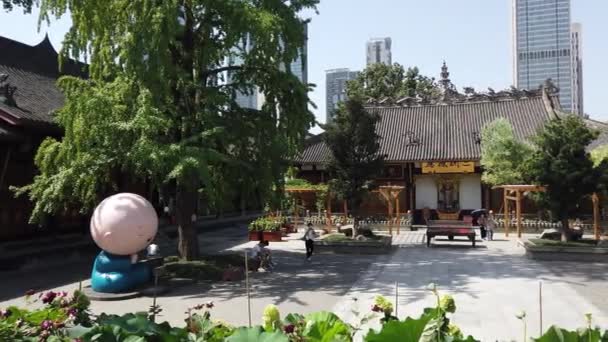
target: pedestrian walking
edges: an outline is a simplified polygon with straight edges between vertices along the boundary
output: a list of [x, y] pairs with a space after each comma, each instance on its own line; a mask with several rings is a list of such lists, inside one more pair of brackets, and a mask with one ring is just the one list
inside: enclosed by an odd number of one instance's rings
[[477, 222], [480, 228], [480, 233], [482, 240], [486, 239], [487, 235], [487, 231], [486, 226], [487, 222], [487, 218], [485, 214], [480, 214], [482, 215], [478, 218]]
[[489, 241], [493, 240], [494, 229], [496, 225], [496, 222], [493, 215], [493, 211], [491, 210], [490, 209], [488, 216], [485, 221], [486, 221], [485, 224], [487, 239]]
[[304, 234], [304, 237], [306, 249], [306, 257], [308, 261], [310, 261], [314, 250], [314, 240], [316, 237], [316, 233], [313, 228], [313, 224], [312, 223], [308, 223], [307, 225], [307, 229]]

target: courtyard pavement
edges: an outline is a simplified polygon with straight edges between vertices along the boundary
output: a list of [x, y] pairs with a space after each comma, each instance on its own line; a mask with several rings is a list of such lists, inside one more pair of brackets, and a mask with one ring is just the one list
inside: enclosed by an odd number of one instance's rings
[[[295, 234], [289, 241], [270, 244], [278, 265], [275, 272], [253, 274], [251, 281], [251, 294], [252, 324], [259, 324], [265, 305], [273, 303], [278, 306], [282, 313], [333, 310], [345, 320], [354, 323], [358, 320], [352, 313], [353, 308], [366, 313], [371, 308], [374, 296], [381, 294], [394, 301], [396, 282], [399, 288], [398, 317], [418, 316], [424, 307], [433, 305], [433, 298], [426, 288], [429, 283], [436, 283], [440, 292], [453, 294], [458, 308], [452, 320], [466, 332], [486, 341], [521, 340], [522, 333], [521, 322], [514, 316], [522, 310], [526, 310], [529, 335], [536, 336], [539, 331], [539, 281], [543, 288], [543, 321], [545, 331], [552, 323], [572, 329], [585, 325], [584, 313], [593, 313], [595, 323], [608, 328], [608, 264], [598, 264], [574, 262], [542, 262], [526, 259], [515, 238], [504, 239], [502, 234], [497, 234], [498, 241], [479, 242], [477, 248], [471, 248], [469, 243], [439, 241], [429, 249], [423, 245], [424, 231], [404, 232], [394, 239], [395, 253], [380, 256], [336, 255], [315, 255], [312, 262], [305, 262], [303, 242]], [[215, 302], [212, 317], [239, 325], [248, 323], [246, 292], [244, 282], [227, 283], [221, 282], [212, 284], [197, 284], [176, 289], [157, 300], [163, 311], [159, 320], [182, 326], [187, 308], [208, 301]], [[90, 271], [91, 261], [87, 260], [76, 264], [39, 272], [0, 273], [0, 307], [16, 304], [23, 305], [25, 300], [19, 295], [29, 288], [64, 290], [72, 290], [78, 288], [78, 280], [87, 278]], [[238, 226], [199, 235], [203, 253], [242, 252], [256, 243], [246, 241], [246, 227]], [[92, 311], [119, 314], [136, 311], [146, 311], [152, 303], [152, 299], [143, 297], [119, 302], [92, 302]]]

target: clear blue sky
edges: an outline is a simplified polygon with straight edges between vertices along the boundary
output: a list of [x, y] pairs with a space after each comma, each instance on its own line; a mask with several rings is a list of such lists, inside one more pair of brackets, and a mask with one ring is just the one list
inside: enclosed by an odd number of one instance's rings
[[[452, 81], [459, 87], [472, 86], [479, 90], [489, 88], [502, 89], [512, 85], [511, 36], [511, 0], [321, 0], [319, 15], [312, 15], [312, 22], [309, 27], [309, 81], [318, 85], [311, 97], [318, 107], [315, 112], [320, 123], [325, 121], [325, 70], [346, 67], [356, 70], [365, 67], [365, 41], [372, 37], [391, 36], [393, 61], [408, 66], [418, 66], [423, 74], [437, 78], [443, 59], [448, 63]], [[608, 120], [608, 103], [604, 98], [608, 84], [608, 22], [606, 15], [608, 8], [608, 0], [572, 0], [572, 20], [583, 23], [584, 92], [585, 110], [592, 118], [604, 121]], [[0, 11], [0, 35], [31, 44], [37, 43], [48, 32], [54, 45], [59, 48], [63, 36], [69, 25], [69, 21], [64, 19], [54, 23], [48, 28], [45, 23], [37, 33], [37, 14], [24, 16], [19, 9], [9, 14]]]

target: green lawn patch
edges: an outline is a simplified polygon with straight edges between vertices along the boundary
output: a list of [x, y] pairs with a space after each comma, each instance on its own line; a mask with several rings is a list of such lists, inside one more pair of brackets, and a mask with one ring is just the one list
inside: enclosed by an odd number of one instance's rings
[[237, 254], [223, 254], [221, 255], [207, 255], [201, 256], [198, 260], [190, 261], [183, 261], [174, 256], [166, 257], [164, 263], [161, 267], [165, 274], [170, 278], [186, 278], [198, 280], [210, 280], [214, 281], [221, 280], [224, 270], [231, 266], [238, 267], [244, 267], [244, 256]]
[[553, 240], [541, 239], [529, 239], [529, 241], [538, 246], [555, 247], [594, 247], [598, 246], [596, 240], [590, 239], [584, 239], [576, 241], [571, 241], [565, 242]]

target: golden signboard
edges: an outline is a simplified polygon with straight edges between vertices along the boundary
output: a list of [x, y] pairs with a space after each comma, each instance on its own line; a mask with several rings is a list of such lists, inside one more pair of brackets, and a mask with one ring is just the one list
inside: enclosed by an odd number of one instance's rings
[[446, 173], [475, 173], [475, 166], [474, 162], [423, 162], [422, 165], [422, 173], [426, 174], [433, 173], [439, 173], [437, 174]]

